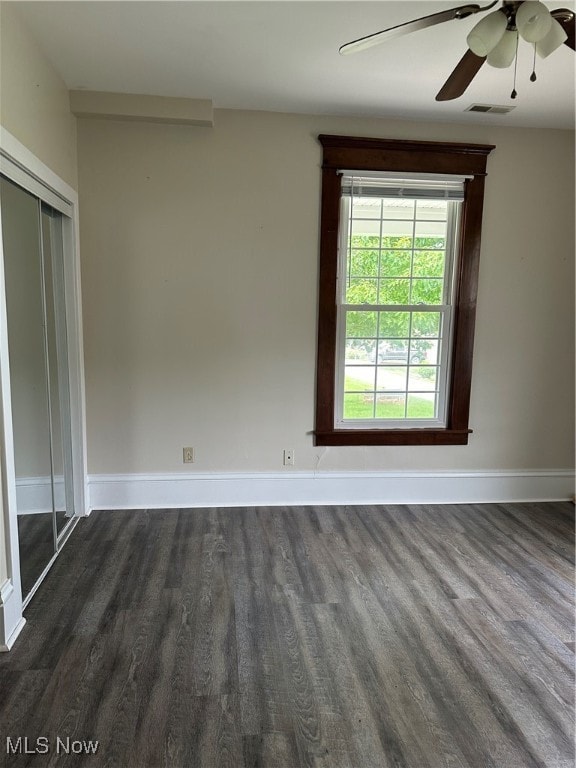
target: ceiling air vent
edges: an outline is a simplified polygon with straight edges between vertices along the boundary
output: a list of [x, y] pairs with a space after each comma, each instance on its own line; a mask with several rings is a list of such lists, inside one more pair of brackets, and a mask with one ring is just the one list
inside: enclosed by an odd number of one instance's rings
[[504, 106], [492, 105], [474, 104], [467, 108], [465, 111], [481, 113], [506, 114], [513, 110], [516, 106]]

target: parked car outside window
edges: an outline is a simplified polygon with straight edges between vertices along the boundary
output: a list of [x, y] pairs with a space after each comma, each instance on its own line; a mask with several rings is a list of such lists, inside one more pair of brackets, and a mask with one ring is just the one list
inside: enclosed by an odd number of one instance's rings
[[426, 354], [425, 350], [419, 349], [414, 349], [409, 353], [408, 344], [401, 343], [380, 343], [378, 353], [378, 362], [381, 363], [391, 361], [398, 361], [404, 363], [420, 364], [426, 360]]

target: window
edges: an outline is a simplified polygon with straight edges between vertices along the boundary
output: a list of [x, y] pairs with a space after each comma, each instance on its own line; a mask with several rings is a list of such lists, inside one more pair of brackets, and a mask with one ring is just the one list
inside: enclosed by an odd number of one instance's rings
[[466, 444], [469, 432], [468, 419], [475, 301], [485, 166], [490, 146], [376, 140], [320, 136], [324, 148], [316, 421], [316, 443], [321, 445], [372, 444]]
[[335, 424], [342, 428], [372, 427], [393, 428], [446, 426], [447, 379], [452, 322], [454, 252], [465, 179], [435, 177], [400, 179], [395, 174], [368, 176], [343, 173], [342, 178], [338, 277]]

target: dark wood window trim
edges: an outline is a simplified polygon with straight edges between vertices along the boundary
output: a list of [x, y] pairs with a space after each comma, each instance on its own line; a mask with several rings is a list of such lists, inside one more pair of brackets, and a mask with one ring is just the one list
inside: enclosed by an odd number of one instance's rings
[[[495, 147], [490, 145], [374, 139], [327, 135], [320, 135], [319, 140], [323, 147], [317, 369], [315, 445], [464, 445], [468, 443], [470, 393], [482, 215], [487, 156]], [[338, 240], [341, 190], [341, 180], [338, 169], [450, 174], [474, 177], [466, 181], [462, 209], [455, 291], [453, 335], [447, 424], [445, 428], [353, 429], [334, 429], [336, 354]]]

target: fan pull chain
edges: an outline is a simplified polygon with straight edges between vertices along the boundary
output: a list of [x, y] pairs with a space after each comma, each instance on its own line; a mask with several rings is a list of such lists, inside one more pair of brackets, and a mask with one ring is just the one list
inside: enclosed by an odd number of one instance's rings
[[534, 51], [533, 66], [533, 70], [529, 80], [534, 83], [537, 79], [537, 78], [535, 70], [536, 56], [536, 44], [534, 44]]
[[517, 33], [516, 46], [515, 60], [514, 69], [514, 78], [513, 89], [511, 93], [511, 99], [515, 99], [517, 96], [516, 85], [517, 71], [518, 55], [517, 57], [518, 49], [518, 45], [519, 37]]

